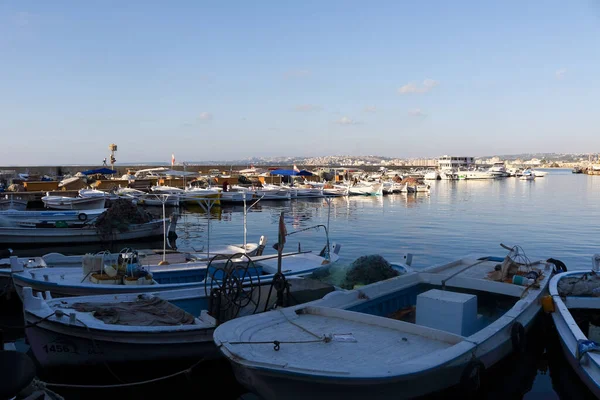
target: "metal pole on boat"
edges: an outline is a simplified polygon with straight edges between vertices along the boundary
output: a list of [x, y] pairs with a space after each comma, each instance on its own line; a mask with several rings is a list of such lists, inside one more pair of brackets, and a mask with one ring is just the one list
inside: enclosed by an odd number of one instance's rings
[[205, 199], [197, 199], [198, 203], [207, 213], [208, 222], [207, 223], [207, 258], [210, 258], [210, 223], [211, 217], [210, 212], [213, 205], [213, 204], [217, 201], [211, 198], [207, 198]]
[[166, 243], [167, 239], [166, 228], [166, 217], [165, 204], [168, 197], [168, 195], [162, 194], [160, 198], [162, 204], [163, 220], [163, 258], [161, 262], [159, 262], [159, 265], [165, 265], [169, 263], [166, 260]]
[[326, 237], [327, 243], [327, 250], [326, 259], [329, 260], [330, 254], [330, 245], [328, 233], [329, 234], [330, 219], [331, 201], [331, 197], [325, 197], [325, 199], [328, 205], [328, 209], [327, 230], [326, 234], [327, 238]]
[[285, 237], [287, 232], [286, 231], [284, 221], [284, 214], [283, 210], [280, 214], [279, 224], [278, 231], [278, 245], [277, 249], [278, 253], [277, 274], [281, 274], [282, 260], [282, 253], [284, 245], [286, 240]]
[[243, 237], [244, 253], [246, 253], [247, 239], [247, 218], [246, 199], [246, 195], [244, 191], [243, 196]]

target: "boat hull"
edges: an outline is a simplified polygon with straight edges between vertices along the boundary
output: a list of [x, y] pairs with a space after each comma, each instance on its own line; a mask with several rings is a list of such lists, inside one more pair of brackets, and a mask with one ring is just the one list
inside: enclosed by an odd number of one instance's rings
[[237, 380], [248, 389], [259, 394], [264, 399], [277, 399], [281, 398], [298, 399], [330, 399], [332, 395], [341, 396], [346, 399], [411, 399], [447, 389], [460, 384], [462, 376], [474, 356], [483, 363], [486, 369], [492, 366], [505, 357], [514, 352], [511, 336], [511, 329], [514, 322], [520, 322], [528, 333], [540, 309], [539, 304], [530, 304], [516, 321], [511, 320], [495, 335], [479, 344], [474, 351], [469, 351], [459, 356], [451, 362], [439, 368], [432, 368], [417, 375], [413, 374], [394, 377], [389, 379], [373, 378], [350, 379], [341, 377], [327, 379], [313, 375], [304, 376], [267, 369], [255, 368], [243, 364], [243, 360], [238, 360], [233, 356], [228, 356]]
[[75, 210], [96, 209], [100, 209], [105, 208], [106, 201], [105, 197], [90, 197], [82, 198], [83, 197], [76, 198], [67, 198], [59, 197], [56, 199], [52, 199], [53, 196], [46, 196], [42, 198], [46, 207], [51, 209], [64, 210]]
[[[550, 274], [544, 274], [538, 288], [525, 289], [521, 286], [483, 279], [502, 257], [468, 257], [464, 259], [361, 287], [360, 291], [336, 292], [310, 305], [315, 309], [302, 310], [298, 308], [282, 311], [285, 315], [269, 314], [227, 322], [215, 330], [215, 341], [232, 365], [238, 380], [245, 386], [265, 399], [286, 398], [326, 398], [332, 396], [354, 399], [371, 398], [412, 398], [423, 396], [455, 386], [460, 387], [469, 381], [474, 363], [488, 369], [510, 354], [524, 351], [526, 343], [521, 340], [521, 331], [529, 331], [541, 309], [541, 297], [547, 294]], [[514, 302], [512, 306], [472, 334], [444, 340], [450, 344], [442, 349], [429, 350], [414, 338], [407, 338], [407, 353], [387, 345], [386, 340], [398, 336], [379, 329], [378, 324], [389, 329], [412, 329], [419, 331], [424, 326], [385, 318], [395, 311], [413, 305], [418, 294], [430, 289], [417, 287], [423, 282], [437, 287], [444, 286], [468, 291], [473, 290], [511, 297]], [[354, 335], [356, 344], [344, 344], [345, 340], [295, 342], [306, 336], [303, 331], [330, 333], [337, 325], [342, 332]], [[281, 344], [280, 353], [269, 356], [269, 348], [251, 341], [268, 339], [274, 332]], [[406, 364], [402, 360], [403, 354], [408, 354]], [[302, 332], [293, 328], [299, 325], [303, 326]], [[423, 352], [423, 357], [410, 358]], [[365, 339], [370, 337], [378, 340], [373, 342]], [[430, 332], [444, 332], [438, 328]], [[303, 355], [296, 360], [294, 354]]]
[[[561, 276], [577, 276], [585, 272], [574, 271], [565, 273], [555, 277], [550, 284], [550, 293], [553, 297], [555, 309], [551, 314], [559, 339], [562, 351], [564, 355], [571, 367], [586, 386], [597, 398], [600, 398], [600, 358], [597, 354], [589, 353], [583, 356], [580, 363], [576, 356], [577, 352], [578, 340], [584, 340], [588, 339], [578, 326], [569, 309], [563, 300], [559, 295], [557, 287], [558, 282]], [[581, 297], [582, 301], [590, 300], [591, 303], [597, 303], [600, 307], [600, 302], [597, 302], [598, 298], [593, 297], [589, 298]]]
[[65, 244], [88, 243], [99, 243], [119, 241], [127, 241], [154, 237], [163, 236], [163, 222], [159, 221], [135, 226], [131, 226], [129, 230], [124, 232], [116, 232], [105, 235], [100, 235], [94, 227], [72, 228], [36, 228], [14, 227], [0, 227], [0, 244]]
[[[43, 322], [36, 326], [25, 330], [33, 354], [42, 367], [108, 363], [117, 363], [130, 360], [147, 361], [195, 358], [213, 359], [220, 356], [212, 339], [214, 328], [189, 331], [179, 331], [162, 333], [152, 333], [141, 331], [136, 334], [122, 334], [118, 332], [97, 330], [71, 325], [66, 326], [50, 322]], [[28, 323], [38, 322], [40, 319], [28, 313], [26, 319]]]

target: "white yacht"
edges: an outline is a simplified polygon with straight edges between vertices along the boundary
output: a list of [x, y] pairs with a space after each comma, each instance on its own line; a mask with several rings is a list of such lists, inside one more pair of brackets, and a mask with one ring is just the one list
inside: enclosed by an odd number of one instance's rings
[[506, 177], [510, 176], [510, 172], [507, 171], [506, 167], [504, 162], [496, 162], [488, 169], [488, 173], [489, 172], [497, 177]]
[[458, 177], [458, 179], [494, 179], [496, 176], [490, 172], [486, 171], [474, 170], [459, 170], [457, 171]]

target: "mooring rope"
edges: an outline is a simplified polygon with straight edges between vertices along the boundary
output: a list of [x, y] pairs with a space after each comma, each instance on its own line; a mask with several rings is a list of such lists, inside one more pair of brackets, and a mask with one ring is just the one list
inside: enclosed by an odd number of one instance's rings
[[114, 384], [106, 385], [93, 385], [71, 384], [55, 383], [47, 382], [43, 382], [46, 386], [55, 387], [73, 388], [90, 389], [102, 389], [119, 388], [137, 386], [143, 385], [156, 382], [161, 381], [172, 378], [179, 375], [191, 373], [193, 369], [203, 362], [205, 359], [200, 359], [200, 360], [188, 368], [168, 375], [147, 380], [127, 383]]

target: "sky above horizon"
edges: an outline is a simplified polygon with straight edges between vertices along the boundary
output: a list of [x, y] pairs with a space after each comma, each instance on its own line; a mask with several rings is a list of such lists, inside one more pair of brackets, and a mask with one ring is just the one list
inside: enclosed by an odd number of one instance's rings
[[444, 154], [475, 156], [532, 152], [600, 152], [600, 112], [596, 111], [600, 100], [600, 0], [483, 2], [475, 1], [310, 1], [172, 1], [0, 1], [0, 128], [3, 150], [2, 165], [101, 163], [111, 142], [118, 144], [117, 162], [170, 161], [173, 153], [177, 162], [238, 159], [279, 156], [374, 155], [403, 158], [434, 157]]

